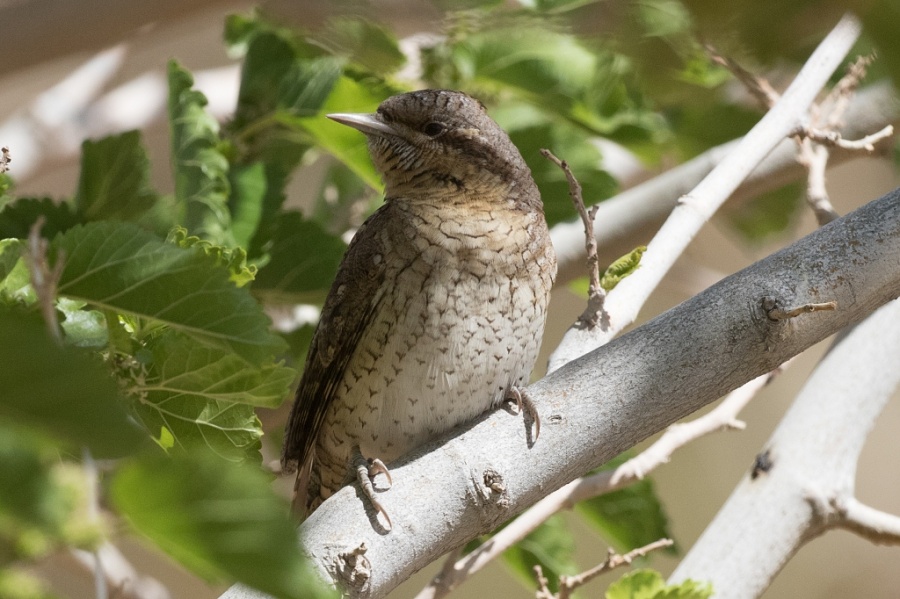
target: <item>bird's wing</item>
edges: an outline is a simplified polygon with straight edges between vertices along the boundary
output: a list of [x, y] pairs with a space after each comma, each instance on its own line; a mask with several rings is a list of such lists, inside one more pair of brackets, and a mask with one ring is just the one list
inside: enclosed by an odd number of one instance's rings
[[[310, 345], [304, 372], [296, 393], [295, 401], [288, 420], [283, 447], [282, 464], [285, 471], [291, 472], [297, 467], [308, 470], [317, 437], [321, 430], [328, 408], [335, 397], [348, 365], [379, 306], [382, 296], [386, 262], [383, 258], [376, 260], [373, 256], [383, 254], [379, 235], [373, 233], [382, 229], [388, 219], [389, 203], [377, 210], [360, 228], [349, 246], [324, 304], [318, 325]], [[305, 485], [299, 492], [306, 493]]]

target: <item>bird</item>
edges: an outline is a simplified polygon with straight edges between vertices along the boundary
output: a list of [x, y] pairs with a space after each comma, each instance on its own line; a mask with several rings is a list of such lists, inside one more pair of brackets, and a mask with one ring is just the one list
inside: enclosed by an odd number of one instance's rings
[[325, 301], [286, 426], [282, 455], [283, 472], [296, 472], [294, 512], [302, 519], [357, 475], [373, 507], [392, 527], [389, 515], [375, 496], [370, 477], [391, 473], [384, 465], [510, 399], [529, 411], [534, 407], [523, 392], [538, 354], [557, 265], [537, 184], [519, 151], [479, 100], [456, 90], [427, 89], [392, 96], [382, 102], [374, 114], [341, 113], [326, 116], [365, 134], [371, 158], [384, 183], [385, 202], [355, 231]]

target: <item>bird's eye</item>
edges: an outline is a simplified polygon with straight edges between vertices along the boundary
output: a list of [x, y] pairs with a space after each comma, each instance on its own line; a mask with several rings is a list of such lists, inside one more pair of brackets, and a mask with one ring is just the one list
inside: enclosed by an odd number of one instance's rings
[[444, 124], [437, 122], [429, 122], [423, 127], [423, 132], [430, 137], [435, 137], [442, 133], [445, 129]]

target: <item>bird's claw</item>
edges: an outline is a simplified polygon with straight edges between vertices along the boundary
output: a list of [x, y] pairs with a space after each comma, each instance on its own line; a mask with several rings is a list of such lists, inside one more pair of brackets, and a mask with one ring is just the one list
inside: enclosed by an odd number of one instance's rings
[[516, 387], [511, 387], [508, 392], [507, 399], [515, 402], [519, 413], [529, 416], [532, 420], [535, 428], [534, 441], [537, 441], [540, 433], [541, 424], [539, 414], [536, 407], [527, 393], [524, 388]]
[[386, 510], [376, 497], [376, 493], [373, 483], [373, 479], [377, 474], [382, 473], [386, 476], [390, 487], [392, 483], [390, 472], [382, 461], [376, 458], [371, 459], [367, 459], [363, 457], [358, 447], [355, 447], [353, 453], [353, 465], [359, 482], [363, 492], [374, 509], [383, 516], [387, 525], [386, 528], [389, 532], [392, 528], [392, 522]]

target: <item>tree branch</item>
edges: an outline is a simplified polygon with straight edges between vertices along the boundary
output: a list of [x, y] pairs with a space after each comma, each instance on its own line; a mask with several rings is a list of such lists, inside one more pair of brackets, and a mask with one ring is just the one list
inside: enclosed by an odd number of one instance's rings
[[[832, 527], [848, 528], [880, 541], [896, 543], [900, 520], [860, 505], [853, 498], [855, 474], [860, 451], [880, 412], [900, 382], [900, 301], [893, 300], [855, 328], [830, 351], [816, 369], [757, 459], [765, 468], [756, 468], [747, 475], [670, 578], [675, 582], [690, 578], [710, 581], [715, 589], [727, 589], [727, 596], [740, 599], [758, 597], [800, 546]], [[900, 214], [900, 196], [895, 196], [892, 212]], [[843, 222], [839, 220], [821, 229], [826, 231]], [[822, 314], [799, 318], [819, 318]]]
[[[355, 485], [344, 488], [322, 504], [299, 529], [304, 549], [323, 577], [343, 586], [355, 580], [346, 590], [353, 597], [380, 598], [423, 566], [516, 515], [549, 493], [690, 413], [773, 368], [822, 339], [859, 320], [880, 305], [900, 295], [900, 189], [820, 229], [779, 252], [727, 278], [657, 318], [581, 358], [528, 388], [545, 424], [540, 441], [529, 448], [521, 420], [497, 410], [390, 465], [396, 482], [381, 500], [394, 517], [394, 530], [384, 535], [375, 524], [375, 516]], [[778, 305], [792, 306], [836, 300], [839, 310], [805, 315], [785, 321], [770, 321], [763, 306], [766, 298], [776, 298]], [[238, 586], [223, 597], [261, 597]], [[488, 474], [500, 486], [493, 490], [484, 482]], [[355, 551], [353, 564], [342, 557]], [[355, 577], [363, 569], [367, 577]]]
[[440, 599], [448, 594], [509, 548], [524, 538], [554, 514], [572, 507], [581, 501], [620, 489], [643, 478], [646, 474], [665, 463], [678, 448], [704, 435], [726, 428], [743, 429], [743, 423], [737, 420], [737, 415], [758, 392], [786, 367], [787, 363], [770, 372], [750, 381], [732, 392], [713, 410], [691, 422], [673, 425], [652, 445], [614, 470], [606, 470], [572, 481], [539, 501], [477, 548], [460, 559], [458, 554], [448, 558], [442, 571], [414, 599]]
[[900, 545], [900, 517], [875, 509], [860, 502], [851, 496], [840, 500], [832, 501], [841, 517], [836, 526], [850, 530], [876, 544], [893, 545]]

